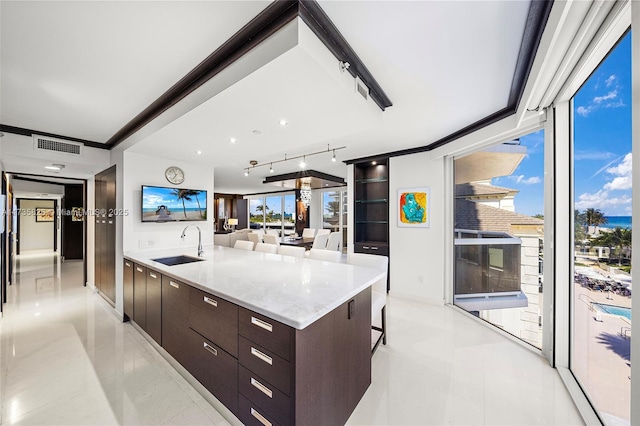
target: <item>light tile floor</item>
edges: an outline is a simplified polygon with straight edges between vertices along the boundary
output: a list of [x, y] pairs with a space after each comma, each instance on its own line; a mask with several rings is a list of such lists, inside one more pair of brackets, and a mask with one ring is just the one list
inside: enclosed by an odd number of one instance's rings
[[[129, 324], [121, 324], [101, 297], [82, 285], [82, 263], [75, 261], [61, 263], [50, 255], [21, 255], [16, 283], [10, 287], [4, 317], [0, 322], [0, 419], [2, 424], [91, 425], [137, 424], [214, 425], [229, 423]], [[499, 424], [509, 425], [554, 424], [559, 425], [582, 424], [581, 419], [559, 377], [541, 357], [449, 307], [434, 306], [390, 297], [388, 303], [389, 344], [379, 347], [373, 359], [372, 384], [349, 420], [348, 425]]]

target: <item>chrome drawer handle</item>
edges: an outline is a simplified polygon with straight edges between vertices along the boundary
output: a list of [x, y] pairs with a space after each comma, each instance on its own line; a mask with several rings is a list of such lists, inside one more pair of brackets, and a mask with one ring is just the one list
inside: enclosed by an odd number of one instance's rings
[[251, 380], [251, 384], [259, 390], [270, 398], [272, 398], [272, 391], [264, 385], [252, 377]]
[[136, 266], [136, 270], [139, 272], [143, 272], [143, 270], [141, 268], [137, 267]]
[[125, 262], [125, 266], [127, 267], [131, 267], [131, 264], [127, 262]]
[[257, 411], [255, 409], [251, 408], [251, 415], [255, 418], [261, 423], [266, 426], [272, 426], [272, 423], [270, 422], [263, 416]]
[[251, 323], [272, 333], [273, 329], [273, 328], [272, 324], [270, 324], [258, 318], [252, 316], [251, 319]]
[[273, 359], [267, 355], [256, 349], [252, 347], [251, 350], [251, 354], [255, 356], [260, 359], [266, 363], [270, 365], [273, 365]]
[[217, 301], [206, 296], [203, 297], [204, 302], [205, 302], [215, 307], [217, 307], [218, 304]]
[[108, 222], [109, 224], [113, 224], [113, 221], [109, 220]]
[[371, 250], [378, 250], [378, 247], [371, 247]]
[[368, 246], [363, 246], [363, 249], [370, 249], [370, 247]]
[[213, 347], [209, 345], [205, 342], [203, 342], [203, 347], [215, 356], [217, 356], [217, 350]]
[[150, 277], [155, 278], [153, 279], [157, 278], [156, 274], [153, 273], [149, 273]]
[[178, 288], [179, 290], [179, 284], [176, 283], [172, 281], [171, 282], [170, 280], [169, 285], [175, 288]]

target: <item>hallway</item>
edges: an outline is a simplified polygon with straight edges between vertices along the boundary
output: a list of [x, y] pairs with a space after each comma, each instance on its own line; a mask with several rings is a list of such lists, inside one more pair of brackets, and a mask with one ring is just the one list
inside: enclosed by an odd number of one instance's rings
[[9, 288], [4, 320], [0, 324], [0, 399], [2, 403], [0, 419], [2, 424], [90, 425], [140, 424], [228, 424], [166, 361], [131, 325], [120, 323], [106, 302], [82, 283], [82, 261], [60, 262], [57, 256], [47, 253], [18, 255], [15, 284]]
[[[119, 322], [108, 304], [88, 287], [82, 285], [82, 261], [61, 262], [50, 254], [20, 255], [15, 284], [10, 287], [4, 319], [0, 322], [0, 391], [2, 424], [89, 425], [220, 425], [228, 423], [147, 341], [131, 324]], [[347, 425], [487, 424], [523, 425], [544, 424], [571, 425], [582, 424], [582, 420], [558, 375], [539, 355], [451, 308], [388, 297], [389, 345], [379, 347], [372, 361], [372, 383], [349, 420]]]

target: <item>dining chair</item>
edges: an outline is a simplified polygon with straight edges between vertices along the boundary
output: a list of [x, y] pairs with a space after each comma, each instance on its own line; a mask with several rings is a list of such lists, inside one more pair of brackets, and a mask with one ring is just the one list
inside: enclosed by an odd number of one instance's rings
[[269, 229], [266, 231], [266, 235], [267, 234], [275, 235], [276, 237], [280, 237], [280, 231], [276, 229]]
[[309, 252], [308, 259], [318, 260], [330, 262], [339, 263], [341, 259], [341, 253], [336, 251], [330, 251], [322, 249], [314, 249], [312, 248]]
[[329, 234], [328, 239], [326, 246], [326, 250], [339, 251], [341, 251], [342, 236], [342, 232], [331, 232], [333, 233]]
[[258, 234], [253, 232], [249, 232], [247, 235], [249, 241], [254, 242], [254, 248], [256, 244], [262, 242], [262, 236]]
[[278, 252], [280, 255], [291, 256], [297, 257], [304, 258], [305, 254], [306, 251], [304, 247], [298, 247], [292, 246], [280, 245], [279, 248]]
[[313, 243], [312, 248], [316, 249], [320, 249], [324, 250], [326, 247], [329, 236], [328, 234], [320, 234], [315, 237]]
[[237, 240], [235, 243], [233, 248], [237, 249], [241, 249], [250, 251], [254, 250], [254, 244], [252, 241], [246, 240]]
[[258, 243], [257, 245], [256, 243], [255, 251], [258, 252], [268, 253], [277, 254], [278, 252], [278, 246], [273, 244], [263, 243]]
[[318, 231], [316, 233], [316, 238], [319, 235], [328, 234], [332, 233], [330, 229], [318, 229]]
[[372, 329], [381, 333], [374, 345], [371, 352], [373, 354], [381, 342], [386, 345], [387, 336], [386, 329], [386, 310], [387, 288], [388, 262], [388, 256], [357, 253], [352, 253], [348, 256], [347, 263], [349, 264], [367, 267], [379, 270], [384, 272], [384, 276], [372, 284], [371, 300], [372, 306], [371, 313]]
[[302, 234], [302, 238], [312, 238], [315, 236], [316, 230], [317, 229], [311, 228], [304, 228]]
[[263, 242], [267, 244], [278, 245], [279, 245], [279, 238], [272, 234], [265, 234], [263, 238]]

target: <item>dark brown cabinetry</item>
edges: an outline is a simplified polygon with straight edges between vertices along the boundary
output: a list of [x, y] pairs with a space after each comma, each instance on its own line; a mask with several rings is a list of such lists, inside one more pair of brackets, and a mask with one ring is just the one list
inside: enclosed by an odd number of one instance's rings
[[[371, 382], [370, 331], [371, 305], [371, 290], [368, 288], [302, 330], [296, 329], [145, 267], [125, 259], [133, 267], [133, 320], [161, 345], [197, 380], [245, 424], [300, 425], [345, 424]], [[160, 337], [156, 337], [155, 324], [159, 320]]]
[[146, 300], [147, 296], [146, 294], [147, 290], [146, 288], [147, 268], [143, 266], [134, 263], [134, 320], [145, 332], [147, 328], [147, 311], [146, 307], [147, 305]]
[[355, 213], [354, 252], [361, 253], [389, 256], [389, 170], [388, 157], [374, 160], [354, 164], [354, 178], [355, 184], [354, 195]]
[[99, 291], [111, 304], [115, 304], [115, 266], [116, 259], [115, 252], [116, 218], [114, 214], [116, 207], [116, 167], [114, 166], [95, 176], [95, 284]]
[[134, 321], [157, 342], [161, 345], [162, 339], [162, 324], [161, 283], [162, 275], [156, 271], [147, 268], [138, 264], [133, 264], [134, 269], [133, 274], [133, 281]]
[[162, 344], [162, 332], [161, 328], [162, 324], [161, 285], [161, 274], [153, 270], [147, 269], [146, 288], [146, 331], [157, 343]]
[[169, 354], [185, 367], [187, 367], [188, 355], [188, 347], [190, 331], [189, 326], [189, 308], [190, 286], [174, 279], [163, 275], [162, 280], [162, 346]]
[[134, 314], [134, 263], [128, 260], [124, 260], [123, 265], [123, 299], [124, 321], [126, 321], [133, 318]]

